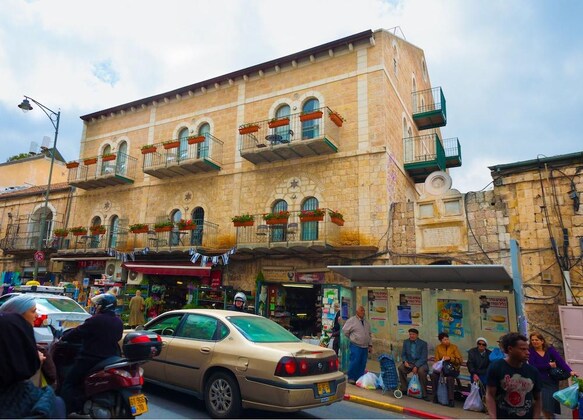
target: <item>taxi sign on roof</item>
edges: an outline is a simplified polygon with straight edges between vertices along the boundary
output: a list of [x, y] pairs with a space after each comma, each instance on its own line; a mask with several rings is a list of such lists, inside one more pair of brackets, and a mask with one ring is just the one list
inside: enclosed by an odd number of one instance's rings
[[26, 285], [22, 286], [15, 287], [15, 291], [23, 293], [30, 292], [42, 293], [65, 294], [65, 288], [63, 287], [50, 286], [34, 285]]

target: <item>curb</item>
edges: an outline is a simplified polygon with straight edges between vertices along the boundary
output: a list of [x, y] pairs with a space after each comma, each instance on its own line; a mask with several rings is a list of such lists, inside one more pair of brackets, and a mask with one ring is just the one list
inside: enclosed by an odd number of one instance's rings
[[348, 394], [345, 394], [343, 398], [344, 400], [377, 408], [395, 412], [402, 414], [414, 416], [419, 418], [430, 419], [448, 419], [451, 417], [445, 417], [424, 411], [411, 408], [403, 407], [395, 404], [385, 403], [377, 401]]

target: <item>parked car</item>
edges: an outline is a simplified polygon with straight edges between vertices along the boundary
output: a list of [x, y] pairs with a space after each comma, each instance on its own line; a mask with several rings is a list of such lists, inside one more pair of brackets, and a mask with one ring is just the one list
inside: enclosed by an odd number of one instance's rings
[[164, 386], [189, 393], [205, 401], [207, 410], [213, 418], [233, 418], [239, 416], [241, 409], [249, 408], [283, 412], [291, 412], [331, 404], [342, 400], [346, 386], [346, 377], [339, 369], [338, 358], [333, 350], [305, 343], [276, 323], [264, 317], [234, 311], [207, 309], [187, 309], [166, 312], [147, 323], [144, 329], [158, 333], [164, 342], [161, 355], [143, 366], [145, 380]]
[[[38, 317], [35, 321], [34, 328], [35, 338], [38, 344], [50, 344], [53, 340], [53, 334], [48, 326], [49, 324], [58, 330], [64, 330], [78, 326], [91, 316], [86, 310], [70, 297], [53, 293], [37, 292], [26, 292], [27, 296], [35, 297]], [[13, 297], [22, 293], [20, 292], [16, 292], [6, 294], [0, 297], [0, 306]]]

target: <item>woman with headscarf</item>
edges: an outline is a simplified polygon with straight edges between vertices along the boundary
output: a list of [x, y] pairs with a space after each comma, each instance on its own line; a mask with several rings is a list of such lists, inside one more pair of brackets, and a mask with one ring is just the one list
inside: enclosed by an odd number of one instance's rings
[[468, 351], [467, 368], [474, 382], [480, 381], [486, 387], [486, 375], [490, 361], [489, 357], [491, 352], [488, 348], [488, 341], [483, 337], [478, 337], [476, 341], [476, 346]]
[[[25, 294], [21, 294], [9, 300], [0, 307], [0, 313], [13, 313], [18, 314], [24, 318], [33, 328], [37, 316], [35, 299]], [[36, 344], [37, 349], [40, 354], [41, 362], [41, 373], [45, 380], [47, 385], [50, 385], [56, 388], [57, 373], [56, 368], [51, 357], [50, 356], [47, 348]]]
[[[5, 304], [0, 309], [0, 368], [0, 418], [9, 418], [39, 417], [48, 418], [64, 418], [64, 404], [54, 393], [53, 389], [49, 386], [42, 388], [35, 386], [29, 379], [40, 368], [41, 360], [36, 345], [33, 328], [28, 320], [20, 314], [7, 312], [4, 308]], [[18, 306], [20, 302], [14, 302]]]

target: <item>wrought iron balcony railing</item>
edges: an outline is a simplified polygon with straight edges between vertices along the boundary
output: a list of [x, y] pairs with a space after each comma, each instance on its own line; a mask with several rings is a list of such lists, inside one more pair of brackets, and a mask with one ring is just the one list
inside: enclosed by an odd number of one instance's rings
[[435, 87], [435, 88], [414, 92], [412, 93], [413, 113], [413, 118], [419, 130], [427, 129], [445, 126], [447, 122], [446, 101], [441, 87]]
[[128, 231], [128, 248], [141, 249], [148, 247], [152, 251], [161, 250], [170, 250], [174, 248], [180, 248], [184, 249], [196, 246], [207, 248], [216, 248], [218, 241], [218, 224], [207, 221], [198, 221], [194, 220], [195, 227], [181, 230], [177, 224], [170, 226], [158, 228], [154, 227], [155, 223], [144, 223], [147, 227], [137, 231]]
[[[31, 219], [31, 221], [14, 223], [8, 224], [5, 237], [0, 240], [0, 248], [6, 253], [33, 251], [38, 249], [39, 245], [39, 241], [41, 234], [41, 228], [40, 221]], [[43, 237], [41, 241], [41, 249], [45, 250], [50, 249], [59, 249], [63, 247], [64, 242], [54, 235], [55, 230], [62, 229], [63, 223], [53, 220], [47, 220], [46, 223]]]
[[134, 183], [137, 164], [137, 159], [124, 153], [117, 153], [107, 156], [102, 156], [92, 157], [70, 162], [66, 165], [69, 169], [68, 181], [70, 185], [87, 190], [122, 184]]

